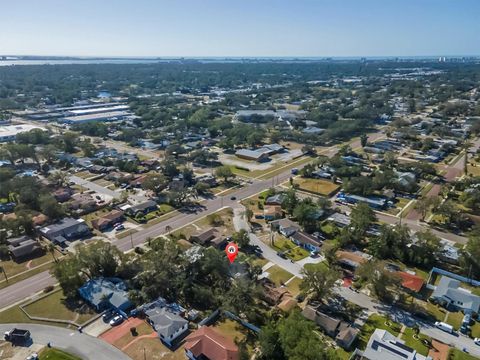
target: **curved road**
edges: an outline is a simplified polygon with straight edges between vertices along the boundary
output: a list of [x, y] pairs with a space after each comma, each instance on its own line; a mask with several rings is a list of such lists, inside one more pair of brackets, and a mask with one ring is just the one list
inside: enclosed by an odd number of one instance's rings
[[32, 340], [35, 344], [46, 345], [50, 342], [52, 346], [61, 349], [78, 356], [85, 360], [95, 359], [96, 360], [129, 360], [130, 358], [115, 347], [103, 341], [91, 336], [63, 328], [52, 326], [33, 324], [0, 324], [0, 332], [3, 333], [10, 330], [15, 327], [23, 329], [28, 329], [31, 333]]

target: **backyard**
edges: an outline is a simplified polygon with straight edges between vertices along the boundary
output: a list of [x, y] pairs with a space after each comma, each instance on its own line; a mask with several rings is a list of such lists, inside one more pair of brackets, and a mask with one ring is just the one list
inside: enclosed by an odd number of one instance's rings
[[330, 196], [336, 192], [339, 188], [338, 185], [328, 181], [319, 179], [305, 178], [298, 178], [294, 179], [294, 185], [298, 185], [298, 189], [312, 193], [317, 194], [324, 196]]
[[267, 269], [268, 274], [269, 272], [269, 279], [273, 282], [278, 286], [282, 285], [283, 284], [293, 277], [293, 275], [280, 267], [277, 265], [275, 265]]

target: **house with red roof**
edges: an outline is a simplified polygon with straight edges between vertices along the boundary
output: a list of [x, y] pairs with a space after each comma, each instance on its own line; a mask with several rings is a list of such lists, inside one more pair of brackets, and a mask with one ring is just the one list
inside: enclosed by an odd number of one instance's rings
[[230, 339], [226, 338], [218, 333], [212, 328], [207, 326], [203, 326], [185, 338], [186, 343], [184, 347], [187, 358], [193, 360], [201, 360], [205, 359], [214, 360], [239, 360], [239, 351], [237, 345]]
[[416, 275], [406, 272], [401, 271], [403, 272], [397, 272], [401, 279], [403, 287], [408, 290], [415, 293], [419, 293], [422, 289], [424, 285], [424, 279]]

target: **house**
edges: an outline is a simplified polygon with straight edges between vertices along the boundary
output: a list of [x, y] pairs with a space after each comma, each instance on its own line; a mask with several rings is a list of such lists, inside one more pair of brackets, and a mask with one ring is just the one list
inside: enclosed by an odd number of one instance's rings
[[53, 193], [54, 198], [59, 202], [63, 202], [67, 201], [71, 198], [72, 192], [73, 191], [69, 188], [60, 188], [56, 190]]
[[362, 202], [366, 203], [366, 204], [375, 209], [380, 210], [378, 209], [383, 209], [387, 206], [387, 202], [385, 198], [371, 196], [367, 197], [351, 194], [346, 194], [341, 192], [337, 195], [337, 199], [341, 201], [344, 201], [350, 204], [354, 204]]
[[112, 210], [106, 214], [96, 219], [92, 220], [92, 227], [100, 231], [103, 231], [107, 229], [112, 227], [116, 224], [122, 222], [124, 219], [124, 212], [120, 210]]
[[45, 224], [48, 220], [49, 218], [44, 214], [40, 213], [32, 217], [32, 222], [34, 226], [41, 226]]
[[265, 205], [274, 205], [281, 206], [286, 197], [287, 196], [283, 193], [279, 193], [268, 197], [265, 201]]
[[365, 350], [362, 351], [357, 348], [350, 358], [353, 360], [418, 360], [425, 360], [428, 358], [416, 352], [416, 350], [406, 346], [404, 341], [397, 338], [397, 337], [385, 330], [380, 329], [376, 329], [370, 338]]
[[424, 285], [424, 279], [416, 275], [406, 272], [401, 271], [396, 273], [401, 279], [402, 281], [401, 285], [406, 289], [414, 293], [419, 293], [422, 289]]
[[309, 305], [307, 305], [302, 312], [302, 314], [305, 318], [314, 322], [321, 328], [324, 333], [336, 340], [337, 344], [345, 349], [349, 349], [357, 337], [359, 332], [358, 330], [352, 327], [347, 323], [338, 319], [332, 317], [324, 313], [319, 311], [313, 307]]
[[268, 221], [278, 219], [283, 217], [283, 211], [281, 207], [282, 206], [274, 205], [268, 205], [264, 207], [263, 212], [263, 218]]
[[131, 309], [133, 305], [128, 298], [128, 294], [126, 286], [122, 280], [115, 278], [96, 278], [88, 281], [81, 287], [78, 290], [79, 295], [97, 311], [101, 311], [109, 309], [112, 309], [126, 317], [127, 315], [127, 311]]
[[147, 200], [147, 201], [141, 203], [133, 206], [128, 207], [125, 212], [129, 215], [132, 216], [136, 216], [140, 214], [146, 215], [147, 214], [158, 209], [157, 204], [155, 201], [151, 200]]
[[95, 199], [89, 194], [85, 193], [78, 193], [73, 195], [71, 200], [68, 204], [68, 205], [70, 209], [79, 211], [84, 213], [88, 213], [93, 211], [97, 208], [97, 204]]
[[361, 265], [369, 261], [372, 257], [372, 256], [363, 252], [359, 251], [346, 251], [340, 250], [336, 252], [337, 262], [343, 267], [354, 271]]
[[235, 152], [236, 156], [242, 159], [260, 162], [263, 162], [269, 159], [269, 157], [267, 153], [262, 151], [246, 149], [240, 149]]
[[271, 227], [276, 230], [283, 235], [287, 237], [291, 236], [295, 232], [300, 230], [300, 225], [299, 225], [293, 221], [287, 218], [276, 220], [275, 220], [271, 222]]
[[64, 246], [68, 245], [68, 242], [87, 237], [91, 235], [90, 229], [89, 228], [83, 219], [65, 218], [54, 224], [49, 225], [39, 229], [39, 231], [44, 237], [48, 239], [54, 243], [59, 245]]
[[202, 360], [206, 359], [213, 360], [239, 360], [239, 351], [237, 345], [230, 339], [226, 338], [210, 327], [206, 326], [203, 326], [185, 338], [185, 343], [184, 347], [187, 358], [193, 360]]
[[438, 284], [430, 297], [446, 308], [451, 308], [461, 310], [465, 313], [478, 313], [480, 306], [480, 297], [471, 293], [471, 292], [466, 289], [460, 287], [460, 281], [443, 275]]
[[289, 312], [298, 305], [298, 301], [292, 297], [290, 296], [284, 296], [284, 298], [277, 306], [279, 309], [283, 311], [288, 313]]
[[204, 246], [208, 245], [212, 245], [218, 248], [226, 244], [226, 239], [219, 233], [218, 229], [214, 228], [209, 228], [209, 229], [198, 232], [190, 236], [189, 242], [197, 243]]
[[188, 330], [188, 321], [175, 313], [165, 306], [154, 306], [144, 311], [147, 318], [147, 321], [157, 333], [162, 342], [164, 342], [167, 346], [172, 347], [175, 341]]
[[459, 263], [460, 255], [459, 250], [458, 248], [454, 246], [454, 242], [444, 239], [440, 241], [442, 248], [440, 252], [439, 257], [441, 260], [455, 265]]
[[38, 241], [37, 241], [25, 235], [20, 237], [9, 239], [6, 240], [8, 246], [8, 250], [13, 260], [16, 261], [32, 257], [42, 251], [42, 248]]
[[283, 287], [277, 287], [272, 281], [267, 278], [263, 278], [260, 282], [263, 288], [262, 297], [268, 304], [273, 305], [277, 305], [285, 299], [287, 298], [291, 298], [291, 295], [287, 288]]
[[333, 214], [326, 219], [329, 221], [334, 222], [337, 226], [341, 227], [345, 227], [349, 226], [351, 221], [350, 217], [344, 214], [339, 213], [335, 213]]
[[317, 238], [305, 232], [301, 231], [297, 231], [291, 235], [290, 238], [295, 244], [300, 246], [311, 252], [319, 252], [322, 245], [321, 241]]
[[351, 348], [354, 342], [357, 338], [360, 331], [350, 326], [344, 326], [339, 330], [335, 339], [338, 345], [347, 350]]
[[116, 183], [127, 183], [133, 179], [133, 175], [129, 173], [121, 172], [112, 172], [105, 176], [105, 179], [108, 180], [112, 181]]

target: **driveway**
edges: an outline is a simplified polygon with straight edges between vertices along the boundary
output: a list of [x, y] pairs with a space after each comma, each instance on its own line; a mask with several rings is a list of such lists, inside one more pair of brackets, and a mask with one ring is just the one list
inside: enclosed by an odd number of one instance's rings
[[52, 346], [76, 355], [84, 359], [107, 360], [128, 360], [130, 358], [119, 350], [111, 345], [101, 340], [85, 334], [81, 334], [77, 331], [70, 330], [63, 328], [52, 326], [33, 324], [0, 324], [0, 332], [3, 333], [10, 330], [15, 327], [30, 330], [32, 339], [35, 344], [46, 345], [50, 342]]
[[74, 175], [70, 175], [69, 180], [70, 181], [74, 182], [76, 184], [89, 189], [90, 190], [94, 191], [97, 193], [105, 195], [109, 197], [110, 198], [120, 198], [121, 194], [120, 192], [117, 192], [97, 184], [93, 182]]
[[447, 333], [435, 327], [433, 324], [424, 322], [417, 319], [413, 319], [409, 313], [398, 308], [379, 303], [365, 294], [356, 292], [344, 287], [338, 287], [334, 289], [336, 293], [345, 299], [366, 309], [367, 312], [371, 314], [376, 313], [390, 314], [395, 321], [404, 324], [409, 327], [411, 327], [415, 321], [419, 325], [421, 333], [438, 340], [444, 343], [461, 350], [464, 348], [468, 349], [469, 353], [480, 358], [480, 347], [474, 344], [473, 340], [463, 335]]

